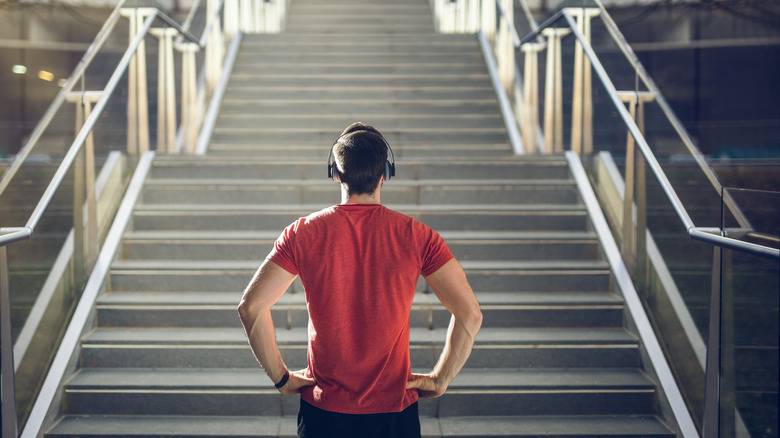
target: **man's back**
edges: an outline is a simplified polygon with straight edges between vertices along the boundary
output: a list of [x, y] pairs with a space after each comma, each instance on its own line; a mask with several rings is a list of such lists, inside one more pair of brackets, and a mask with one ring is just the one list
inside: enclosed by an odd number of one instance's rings
[[268, 258], [292, 274], [300, 275], [304, 286], [310, 315], [309, 328], [309, 372], [317, 382], [317, 386], [306, 388], [302, 393], [303, 400], [327, 411], [355, 414], [399, 412], [417, 400], [417, 391], [404, 389], [410, 376], [409, 353], [409, 312], [419, 276], [434, 272], [452, 258], [452, 254], [439, 236], [433, 230], [409, 217], [375, 204], [343, 204], [326, 209], [295, 222], [282, 233]]

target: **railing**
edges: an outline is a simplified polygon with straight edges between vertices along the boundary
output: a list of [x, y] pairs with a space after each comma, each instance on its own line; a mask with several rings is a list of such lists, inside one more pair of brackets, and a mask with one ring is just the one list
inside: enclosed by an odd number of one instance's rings
[[[39, 180], [36, 168], [42, 156], [49, 157], [44, 161], [56, 164], [56, 171], [26, 220], [18, 219], [24, 225], [0, 227], [0, 321], [2, 352], [2, 437], [18, 437], [18, 424], [26, 419], [17, 412], [16, 382], [15, 374], [27, 350], [26, 346], [17, 351], [13, 344], [11, 300], [13, 284], [9, 267], [8, 247], [31, 238], [46, 237], [46, 227], [62, 223], [71, 212], [71, 208], [54, 205], [71, 195], [73, 230], [73, 250], [70, 259], [72, 275], [66, 286], [68, 303], [53, 303], [52, 306], [68, 307], [78, 300], [80, 291], [98, 259], [101, 241], [98, 223], [98, 198], [96, 191], [96, 147], [105, 152], [112, 149], [124, 149], [129, 157], [136, 157], [151, 149], [150, 131], [156, 127], [156, 149], [159, 154], [198, 153], [198, 145], [208, 143], [225, 82], [243, 33], [280, 32], [283, 27], [289, 0], [197, 0], [183, 26], [156, 8], [130, 8], [126, 0], [121, 0], [113, 11], [71, 75], [0, 180], [0, 198], [7, 207], [15, 201], [14, 191], [23, 188], [26, 199], [40, 194], [30, 194], [30, 172]], [[156, 99], [149, 100], [148, 89], [146, 39], [152, 37], [158, 40], [158, 73], [150, 78], [157, 89]], [[40, 336], [53, 352], [58, 346], [53, 345], [65, 325], [45, 328], [52, 322], [31, 318], [25, 322], [24, 331], [50, 330], [55, 332]], [[115, 61], [116, 48], [110, 43], [123, 17], [129, 21], [129, 41], [119, 60]], [[75, 116], [75, 140], [63, 139], [57, 123]], [[90, 74], [89, 67], [115, 63], [107, 82], [102, 74]], [[34, 376], [35, 381], [25, 381], [25, 387], [39, 388], [42, 376]], [[193, 34], [193, 23], [199, 21], [203, 27], [199, 38]], [[126, 125], [117, 127], [115, 114], [126, 115]], [[156, 123], [149, 121], [150, 107], [158, 112]], [[99, 90], [91, 89], [96, 83], [104, 83]], [[174, 51], [180, 53], [179, 63], [175, 62]], [[58, 248], [47, 248], [47, 252], [60, 252]], [[65, 103], [75, 103], [75, 109]], [[177, 99], [176, 87], [181, 90]]]
[[[724, 365], [721, 336], [733, 337], [733, 320], [721, 316], [734, 311], [727, 307], [728, 296], [721, 293], [723, 272], [732, 270], [720, 261], [723, 253], [740, 252], [776, 264], [780, 256], [776, 236], [754, 227], [730, 191], [726, 190], [624, 38], [599, 0], [591, 7], [563, 8], [538, 27], [521, 0], [525, 18], [517, 27], [531, 25], [522, 40], [515, 28], [514, 0], [431, 1], [438, 29], [443, 32], [480, 32], [480, 40], [491, 49], [488, 55], [497, 58], [494, 84], [501, 83], [496, 89], [513, 146], [517, 154], [562, 153], [566, 142], [570, 150], [584, 157], [591, 157], [596, 147], [619, 150], [619, 136], [624, 136], [625, 182], [621, 212], [614, 233], [620, 236], [622, 257], [638, 289], [651, 294], [648, 254], [648, 194], [658, 194], [677, 219], [676, 224], [668, 224], [674, 232], [681, 231], [691, 239], [713, 245], [710, 267], [712, 288], [707, 307], [710, 311], [705, 366], [703, 406], [696, 406], [695, 412], [703, 414], [699, 424], [704, 436], [745, 436], [746, 431], [734, 409], [733, 395], [727, 397], [729, 364]], [[670, 177], [661, 165], [661, 156], [671, 172], [679, 162], [688, 166], [683, 175]], [[593, 31], [601, 31], [600, 58], [590, 42]], [[572, 69], [571, 84], [564, 82], [564, 63]], [[689, 190], [696, 192], [682, 201], [676, 189]], [[520, 127], [522, 140], [517, 143], [511, 131]], [[539, 56], [545, 56], [544, 72], [540, 75]], [[603, 59], [609, 60], [613, 75], [608, 75]], [[646, 118], [653, 126], [648, 138]], [[544, 97], [540, 102], [540, 81], [543, 85]], [[563, 99], [565, 92], [571, 92], [571, 101]], [[573, 54], [571, 62], [563, 57], [564, 53]], [[712, 225], [708, 227], [696, 226], [697, 222]], [[592, 72], [596, 73], [597, 81], [594, 87]], [[522, 75], [516, 61], [522, 62]], [[657, 222], [657, 213], [649, 218]]]

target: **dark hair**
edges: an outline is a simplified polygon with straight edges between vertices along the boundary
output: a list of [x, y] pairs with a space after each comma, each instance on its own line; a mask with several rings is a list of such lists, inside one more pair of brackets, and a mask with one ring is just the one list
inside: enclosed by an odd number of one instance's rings
[[371, 126], [357, 122], [347, 127], [333, 146], [333, 152], [339, 178], [342, 183], [346, 184], [348, 195], [367, 194], [373, 193], [377, 188], [385, 169], [385, 163], [388, 157], [386, 141], [380, 132]]

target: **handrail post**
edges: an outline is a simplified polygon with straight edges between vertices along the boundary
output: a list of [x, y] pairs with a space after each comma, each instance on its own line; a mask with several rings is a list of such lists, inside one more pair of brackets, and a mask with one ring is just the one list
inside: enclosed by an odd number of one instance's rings
[[[634, 216], [634, 195], [635, 173], [636, 164], [635, 157], [635, 143], [632, 134], [628, 132], [627, 139], [625, 166], [625, 182], [623, 212], [621, 252], [624, 262], [630, 274], [634, 274], [635, 263], [634, 232], [638, 232], [634, 227], [633, 214]], [[629, 113], [632, 119], [636, 121], [636, 114], [637, 100], [634, 96], [630, 95], [627, 97], [629, 109]]]
[[475, 33], [479, 28], [479, 24], [480, 0], [469, 0], [468, 5], [466, 31], [470, 33]]
[[2, 376], [2, 438], [17, 438], [18, 432], [16, 406], [15, 376], [13, 350], [9, 277], [9, 269], [6, 245], [1, 245], [0, 250], [0, 344], [2, 350], [2, 360], [1, 364]]
[[547, 38], [547, 54], [545, 88], [545, 112], [544, 116], [545, 154], [561, 153], [563, 149], [563, 119], [562, 78], [562, 66], [561, 41], [564, 36], [572, 31], [567, 28], [545, 28], [542, 32]]
[[[145, 42], [142, 40], [130, 62], [128, 73], [128, 146], [128, 153], [140, 155], [149, 150], [148, 96], [147, 91], [146, 59]], [[129, 40], [133, 41], [141, 28], [146, 17], [156, 12], [155, 8], [123, 8], [120, 13], [129, 19]]]
[[[646, 170], [645, 160], [642, 153], [636, 154], [635, 191], [635, 200], [637, 208], [635, 243], [636, 241], [636, 273], [635, 278], [640, 290], [649, 293], [649, 279], [648, 275], [649, 269], [647, 259], [647, 215]], [[637, 122], [639, 130], [644, 137], [645, 132], [644, 115], [644, 101], [637, 95], [638, 104], [637, 109]]]
[[239, 32], [239, 0], [226, 0], [224, 6], [224, 22], [225, 34], [227, 38], [231, 39]]
[[515, 49], [510, 30], [513, 26], [512, 16], [513, 12], [513, 0], [501, 0], [501, 5], [504, 11], [499, 20], [499, 25], [498, 34], [496, 40], [496, 47], [498, 69], [502, 84], [507, 92], [511, 92], [513, 88], [515, 68]]
[[702, 430], [702, 438], [718, 438], [720, 430], [720, 389], [721, 329], [720, 325], [721, 309], [722, 262], [722, 255], [723, 249], [713, 244], [713, 264], [711, 282], [709, 322], [705, 376], [705, 400]]
[[[589, 59], [585, 57], [582, 45], [578, 40], [575, 44], [572, 107], [571, 150], [579, 155], [592, 153], [593, 148], [592, 129], [592, 72]], [[591, 39], [591, 19], [601, 14], [597, 8], [567, 8], [568, 12], [575, 18], [579, 30], [589, 44]]]
[[[646, 291], [647, 279], [647, 252], [646, 233], [647, 225], [646, 210], [646, 166], [643, 154], [637, 154], [634, 136], [629, 132], [627, 138], [626, 153], [625, 194], [624, 198], [622, 255], [628, 268], [634, 276], [640, 291]], [[655, 94], [650, 92], [628, 91], [618, 92], [618, 97], [628, 105], [630, 118], [637, 124], [640, 134], [644, 135], [645, 130], [644, 109], [646, 103], [654, 100]], [[634, 224], [634, 201], [636, 205], [636, 215]]]
[[495, 37], [496, 27], [496, 5], [495, 0], [482, 0], [481, 21], [481, 29], [482, 31], [489, 41], [493, 41]]
[[197, 121], [198, 117], [197, 112], [197, 104], [196, 63], [195, 55], [198, 50], [197, 44], [191, 43], [184, 43], [177, 46], [177, 49], [182, 52], [182, 100], [181, 104], [182, 112], [182, 126], [183, 142], [182, 151], [188, 154], [194, 153], [197, 141]]
[[156, 28], [149, 31], [159, 39], [158, 72], [157, 149], [158, 153], [175, 154], [176, 150], [176, 112], [173, 44], [173, 37], [177, 35], [177, 30], [172, 28]]
[[538, 143], [539, 103], [538, 53], [546, 46], [542, 43], [526, 43], [521, 46], [524, 56], [523, 96], [524, 100], [522, 113], [523, 121], [522, 133], [523, 135], [523, 145], [527, 154], [534, 154], [538, 153]]
[[[99, 251], [99, 239], [98, 234], [94, 147], [94, 137], [91, 130], [87, 135], [83, 149], [79, 151], [74, 164], [74, 188], [73, 213], [74, 247], [73, 274], [74, 291], [78, 289], [80, 284], [90, 273], [96, 262]], [[102, 91], [69, 92], [65, 97], [68, 101], [76, 104], [76, 132], [81, 130], [86, 119], [90, 117], [92, 110], [92, 105], [104, 95]], [[86, 203], [86, 221], [83, 215]]]
[[[208, 87], [208, 94], [211, 95], [216, 88], [219, 82], [222, 73], [221, 68], [224, 55], [224, 43], [221, 22], [218, 15], [214, 21], [212, 29], [205, 48], [206, 80]], [[208, 0], [207, 8], [209, 12], [207, 16], [211, 17], [214, 11], [218, 6], [218, 0]]]
[[238, 7], [239, 5], [240, 15], [239, 13], [240, 27], [241, 31], [248, 34], [255, 32], [255, 22], [254, 24], [255, 12], [254, 14], [255, 5], [253, 0], [239, 0]]

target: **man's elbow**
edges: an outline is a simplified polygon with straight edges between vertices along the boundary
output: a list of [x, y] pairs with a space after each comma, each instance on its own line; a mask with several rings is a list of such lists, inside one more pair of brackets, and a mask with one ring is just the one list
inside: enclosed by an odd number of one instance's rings
[[483, 315], [480, 309], [478, 308], [472, 313], [471, 320], [472, 327], [475, 333], [478, 332], [481, 327], [483, 320]]
[[238, 305], [237, 310], [239, 317], [244, 324], [252, 319], [252, 312], [249, 304], [246, 300], [242, 300]]
[[475, 337], [477, 333], [481, 327], [483, 320], [483, 315], [481, 311], [478, 306], [477, 306], [465, 312], [461, 313], [460, 318], [459, 318], [462, 322], [463, 326], [467, 329], [467, 331]]

